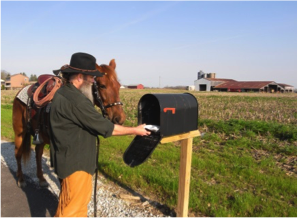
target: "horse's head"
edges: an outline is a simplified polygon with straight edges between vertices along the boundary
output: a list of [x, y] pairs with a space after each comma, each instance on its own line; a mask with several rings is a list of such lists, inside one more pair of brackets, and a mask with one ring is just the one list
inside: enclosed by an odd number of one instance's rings
[[113, 122], [113, 123], [122, 125], [124, 122], [126, 117], [122, 107], [122, 105], [118, 104], [120, 101], [119, 93], [120, 85], [119, 80], [118, 82], [116, 71], [115, 73], [116, 64], [114, 59], [112, 59], [109, 64], [110, 65], [99, 65], [101, 66], [96, 65], [96, 68], [101, 72], [105, 73], [106, 74], [102, 77], [98, 77], [96, 78], [96, 82], [98, 87], [98, 91], [101, 98], [109, 119]]

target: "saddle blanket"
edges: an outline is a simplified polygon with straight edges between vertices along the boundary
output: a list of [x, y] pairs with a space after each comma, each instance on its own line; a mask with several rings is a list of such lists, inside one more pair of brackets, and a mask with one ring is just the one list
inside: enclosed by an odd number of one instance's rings
[[27, 85], [29, 86], [24, 87], [18, 94], [16, 97], [24, 103], [27, 104], [28, 99], [29, 97], [27, 93], [28, 90], [31, 85]]

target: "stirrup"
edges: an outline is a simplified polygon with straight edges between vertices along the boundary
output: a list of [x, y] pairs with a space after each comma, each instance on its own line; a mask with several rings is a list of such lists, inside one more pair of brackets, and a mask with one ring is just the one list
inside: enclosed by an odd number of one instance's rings
[[39, 136], [39, 131], [37, 128], [35, 131], [35, 135], [33, 139], [33, 142], [32, 143], [36, 145], [42, 144], [43, 143], [43, 139], [42, 138], [40, 134]]

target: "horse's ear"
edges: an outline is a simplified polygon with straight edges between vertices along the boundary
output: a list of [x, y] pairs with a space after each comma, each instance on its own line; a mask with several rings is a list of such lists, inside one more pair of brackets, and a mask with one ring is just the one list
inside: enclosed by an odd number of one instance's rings
[[109, 66], [113, 68], [115, 71], [116, 66], [115, 59], [112, 59], [109, 64]]

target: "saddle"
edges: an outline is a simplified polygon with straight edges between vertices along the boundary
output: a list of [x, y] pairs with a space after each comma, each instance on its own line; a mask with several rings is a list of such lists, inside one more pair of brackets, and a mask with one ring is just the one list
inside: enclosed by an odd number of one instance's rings
[[45, 106], [51, 101], [54, 96], [55, 92], [60, 88], [62, 84], [62, 80], [59, 77], [47, 74], [45, 74], [38, 77], [38, 82], [30, 86], [27, 92], [28, 96], [33, 98], [34, 105], [38, 108], [41, 108]]
[[47, 74], [42, 74], [44, 75], [40, 75], [37, 80], [37, 83], [34, 84], [30, 86], [27, 92], [28, 96], [31, 97], [32, 95], [40, 84], [41, 84], [46, 80], [49, 78], [53, 77], [53, 75]]
[[42, 138], [39, 135], [40, 129], [43, 128], [43, 130], [49, 132], [48, 128], [49, 120], [49, 116], [48, 116], [50, 109], [51, 102], [56, 92], [62, 85], [62, 81], [60, 77], [55, 76], [47, 74], [43, 74], [38, 77], [38, 81], [30, 86], [27, 92], [28, 96], [27, 109], [28, 118], [27, 123], [28, 127], [27, 130], [30, 131], [30, 121], [34, 116], [38, 123], [38, 128], [33, 131], [35, 131], [35, 135], [33, 140], [33, 144], [42, 144], [43, 142]]

